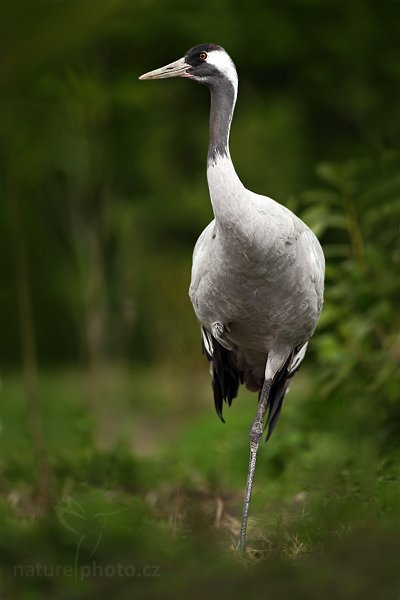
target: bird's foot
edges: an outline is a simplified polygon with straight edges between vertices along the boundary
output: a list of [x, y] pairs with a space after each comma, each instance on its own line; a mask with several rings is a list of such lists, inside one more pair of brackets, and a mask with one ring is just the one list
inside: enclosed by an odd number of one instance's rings
[[213, 336], [217, 339], [221, 338], [224, 334], [224, 333], [228, 333], [231, 331], [230, 330], [229, 326], [223, 324], [223, 323], [219, 322], [215, 322], [212, 326], [212, 332]]

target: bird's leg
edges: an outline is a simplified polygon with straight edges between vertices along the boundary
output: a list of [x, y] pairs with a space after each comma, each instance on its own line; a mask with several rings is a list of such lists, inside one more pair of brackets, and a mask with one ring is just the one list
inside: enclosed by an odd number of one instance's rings
[[254, 476], [256, 464], [257, 453], [263, 433], [264, 424], [264, 420], [267, 408], [269, 395], [272, 383], [271, 378], [264, 381], [256, 414], [250, 430], [250, 457], [248, 475], [245, 494], [239, 543], [238, 549], [241, 553], [245, 553], [247, 523]]

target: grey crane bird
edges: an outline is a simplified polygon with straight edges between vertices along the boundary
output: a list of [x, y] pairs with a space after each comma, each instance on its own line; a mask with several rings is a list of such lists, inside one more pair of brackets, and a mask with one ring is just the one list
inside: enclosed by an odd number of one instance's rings
[[313, 334], [323, 305], [324, 255], [318, 240], [309, 228], [290, 210], [268, 197], [251, 192], [244, 187], [235, 171], [229, 152], [229, 133], [238, 90], [238, 80], [235, 65], [224, 49], [216, 44], [203, 44], [192, 48], [181, 59], [143, 75], [139, 79], [160, 79], [174, 77], [184, 77], [207, 86], [211, 91], [210, 132], [207, 162], [207, 176], [214, 219], [201, 234], [195, 246], [189, 295], [202, 329], [203, 349], [211, 364], [212, 383], [216, 410], [221, 419], [224, 400], [230, 405], [241, 383], [251, 390], [259, 393], [258, 407], [250, 431], [250, 459], [238, 549], [245, 551], [247, 522], [258, 449], [265, 427], [269, 438], [277, 422], [290, 379], [298, 368], [305, 354], [309, 338]]

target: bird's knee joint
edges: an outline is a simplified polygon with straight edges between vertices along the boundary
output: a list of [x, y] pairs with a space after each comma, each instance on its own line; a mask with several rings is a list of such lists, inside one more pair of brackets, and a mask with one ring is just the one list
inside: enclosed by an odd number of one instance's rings
[[249, 437], [250, 437], [250, 443], [251, 447], [257, 447], [262, 437], [263, 433], [263, 428], [262, 423], [261, 423], [257, 421], [252, 424]]

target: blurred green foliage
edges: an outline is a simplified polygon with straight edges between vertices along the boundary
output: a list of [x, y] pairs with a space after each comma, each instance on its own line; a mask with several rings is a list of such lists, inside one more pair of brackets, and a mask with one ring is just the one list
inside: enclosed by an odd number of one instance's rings
[[[192, 354], [198, 336], [187, 297], [191, 249], [199, 233], [212, 216], [204, 173], [207, 138], [208, 91], [181, 80], [146, 85], [136, 79], [141, 72], [182, 55], [188, 47], [203, 40], [213, 40], [225, 46], [237, 63], [241, 86], [232, 135], [232, 155], [245, 185], [289, 205], [291, 196], [316, 184], [315, 163], [371, 157], [379, 162], [385, 152], [397, 146], [400, 119], [398, 99], [400, 52], [396, 42], [398, 2], [293, 1], [261, 3], [209, 2], [185, 12], [175, 0], [165, 2], [110, 0], [66, 2], [20, 0], [2, 5], [0, 24], [3, 50], [0, 70], [1, 114], [2, 197], [20, 196], [23, 234], [26, 239], [39, 354], [45, 362], [80, 361], [84, 352], [148, 361], [166, 359], [179, 353]], [[14, 364], [19, 360], [12, 230], [7, 202], [1, 202], [1, 266], [4, 282], [0, 299], [2, 342], [0, 350], [2, 361]], [[331, 206], [333, 219], [344, 217], [341, 203]]]
[[[118, 598], [132, 597], [132, 589], [143, 597], [203, 597], [215, 588], [220, 599], [268, 590], [271, 597], [394, 598], [398, 596], [399, 549], [400, 297], [400, 47], [398, 42], [399, 0], [336, 0], [206, 1], [193, 6], [173, 0], [21, 0], [0, 5], [0, 268], [3, 276], [0, 293], [1, 369], [0, 548], [5, 596], [19, 586], [18, 597], [88, 597], [116, 593]], [[260, 454], [249, 534], [254, 563], [243, 566], [230, 549], [238, 527], [248, 455], [247, 433], [256, 399], [244, 389], [227, 414], [225, 427], [212, 414], [207, 366], [200, 352], [199, 331], [187, 296], [192, 248], [199, 233], [212, 217], [205, 175], [209, 92], [186, 81], [140, 83], [137, 76], [181, 56], [190, 47], [205, 40], [221, 44], [233, 57], [239, 72], [240, 92], [232, 130], [231, 151], [238, 172], [247, 187], [275, 198], [295, 211], [314, 229], [323, 244], [327, 262], [325, 307], [303, 368], [293, 383], [277, 433]], [[93, 556], [101, 564], [159, 564], [163, 575], [150, 581], [110, 577], [14, 577], [12, 569], [19, 564], [88, 564], [101, 523], [104, 539]], [[59, 519], [60, 511], [84, 522], [81, 552], [76, 560], [77, 538]], [[35, 491], [41, 471], [52, 474], [47, 482], [50, 503], [41, 517]]]
[[[315, 346], [319, 359], [324, 398], [335, 402], [342, 412], [346, 412], [352, 428], [357, 427], [364, 435], [375, 436], [382, 443], [397, 447], [399, 438], [400, 342], [400, 316], [397, 309], [400, 293], [400, 184], [399, 155], [395, 152], [382, 153], [379, 160], [366, 159], [350, 160], [343, 164], [319, 164], [318, 171], [328, 188], [303, 194], [303, 200], [308, 204], [304, 216], [315, 223], [317, 233], [326, 239], [325, 251], [328, 260], [327, 275], [327, 300]], [[341, 404], [337, 403], [338, 396], [342, 398]]]

